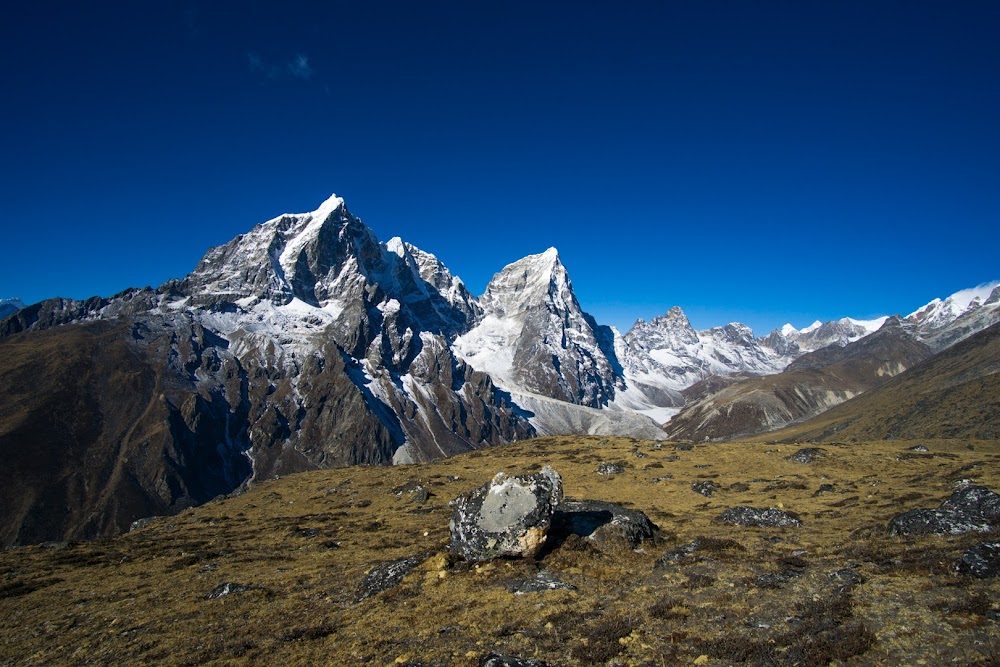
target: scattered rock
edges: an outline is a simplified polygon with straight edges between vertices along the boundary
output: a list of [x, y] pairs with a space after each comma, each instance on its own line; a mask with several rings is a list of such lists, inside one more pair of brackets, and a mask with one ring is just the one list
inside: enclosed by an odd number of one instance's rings
[[775, 508], [762, 509], [745, 506], [738, 506], [724, 511], [716, 520], [736, 525], [745, 526], [772, 527], [796, 527], [801, 525], [801, 520], [796, 514]]
[[674, 451], [683, 451], [685, 452], [693, 450], [693, 445], [689, 444], [678, 444], [674, 446]]
[[428, 558], [429, 552], [378, 564], [367, 573], [360, 584], [354, 602], [359, 602], [398, 585], [404, 577]]
[[560, 580], [549, 571], [543, 569], [531, 578], [514, 580], [505, 584], [505, 588], [510, 592], [517, 594], [523, 594], [533, 592], [539, 592], [553, 590], [576, 590], [576, 587]]
[[549, 667], [547, 662], [542, 661], [532, 660], [513, 657], [494, 653], [490, 653], [482, 657], [479, 662], [479, 667]]
[[654, 570], [661, 569], [673, 564], [697, 562], [701, 560], [701, 553], [733, 551], [746, 551], [740, 543], [730, 539], [699, 536], [694, 541], [669, 550], [654, 563]]
[[218, 586], [206, 595], [206, 599], [215, 599], [234, 594], [239, 594], [251, 590], [252, 586], [245, 585], [231, 582], [227, 582]]
[[802, 448], [786, 458], [788, 460], [805, 464], [811, 463], [818, 459], [826, 456], [827, 454], [826, 450], [819, 448]]
[[139, 530], [148, 526], [158, 519], [163, 517], [157, 516], [152, 516], [148, 517], [142, 518], [131, 523], [129, 530], [129, 532]]
[[640, 459], [645, 458], [648, 456], [637, 448], [632, 451], [632, 455], [635, 457]]
[[956, 563], [955, 567], [956, 573], [972, 576], [978, 578], [987, 578], [1000, 576], [1000, 542], [985, 542], [974, 546], [963, 553]]
[[864, 577], [853, 569], [846, 568], [829, 573], [827, 577], [827, 581], [838, 588], [842, 592], [859, 585], [864, 582]]
[[597, 474], [604, 475], [614, 475], [624, 473], [625, 469], [625, 464], [621, 462], [602, 462], [597, 470]]
[[673, 479], [671, 474], [667, 474], [665, 475], [656, 477], [651, 480], [654, 483], [659, 483]]
[[707, 497], [711, 497], [719, 488], [714, 482], [708, 481], [700, 481], [692, 484], [692, 490], [695, 492]]
[[790, 568], [774, 573], [768, 573], [757, 576], [754, 580], [755, 585], [760, 588], [769, 589], [775, 589], [797, 577], [802, 576], [802, 571]]
[[1000, 523], [1000, 496], [985, 487], [979, 486], [965, 486], [952, 494], [935, 509], [918, 509], [910, 510], [894, 517], [888, 525], [889, 535], [909, 535], [932, 534], [939, 535], [989, 531], [994, 524]]
[[927, 447], [921, 444], [919, 444], [912, 447], [908, 448], [909, 451], [916, 452], [927, 452], [929, 451]]
[[737, 482], [729, 485], [729, 490], [735, 492], [744, 492], [748, 491], [751, 487], [747, 484], [742, 482]]
[[644, 513], [638, 510], [633, 510], [608, 502], [592, 500], [565, 501], [558, 506], [553, 516], [552, 534], [560, 542], [573, 533], [588, 539], [599, 545], [625, 542], [634, 549], [644, 540], [656, 540], [659, 529]]
[[477, 562], [504, 556], [534, 557], [541, 548], [551, 525], [553, 511], [562, 499], [562, 481], [558, 473], [549, 466], [545, 466], [538, 474], [511, 477], [499, 472], [489, 483], [455, 499], [450, 526], [451, 534], [451, 550], [470, 561]]
[[820, 485], [813, 495], [816, 496], [826, 493], [833, 492], [836, 488], [831, 484], [825, 483]]
[[431, 495], [426, 487], [420, 483], [415, 481], [410, 481], [392, 489], [392, 493], [398, 497], [402, 497], [405, 495], [410, 495], [413, 502], [417, 504], [422, 504], [426, 502]]

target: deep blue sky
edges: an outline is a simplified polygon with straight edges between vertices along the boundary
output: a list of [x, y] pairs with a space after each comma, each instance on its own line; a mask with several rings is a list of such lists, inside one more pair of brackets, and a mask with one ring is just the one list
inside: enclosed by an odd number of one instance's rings
[[437, 255], [478, 294], [495, 271], [525, 255], [557, 246], [584, 307], [601, 321], [627, 329], [636, 317], [652, 317], [680, 304], [699, 329], [739, 319], [761, 334], [789, 320], [799, 328], [817, 319], [908, 312], [933, 298], [1000, 277], [1000, 2], [809, 2], [407, 2], [9, 2], [1, 26], [0, 205], [3, 245], [0, 294], [35, 301], [56, 295], [80, 298], [163, 281], [189, 273], [205, 250], [277, 214], [312, 210], [333, 191], [384, 240], [397, 235]]

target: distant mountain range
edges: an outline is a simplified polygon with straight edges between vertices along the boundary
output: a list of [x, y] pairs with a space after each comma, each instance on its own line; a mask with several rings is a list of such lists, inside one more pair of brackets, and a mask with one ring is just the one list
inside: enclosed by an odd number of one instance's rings
[[[799, 420], [857, 395], [1000, 320], [1000, 288], [997, 283], [933, 301], [910, 316], [861, 321], [846, 318], [798, 330], [788, 325], [760, 338], [738, 322], [697, 332], [679, 307], [647, 322], [640, 320], [624, 335], [583, 312], [555, 248], [503, 267], [478, 298], [433, 255], [395, 238], [383, 243], [334, 196], [310, 213], [281, 215], [208, 252], [190, 275], [161, 285], [83, 301], [53, 299], [21, 308], [0, 321], [0, 453], [8, 463], [0, 476], [0, 544], [113, 533], [144, 516], [174, 512], [261, 479], [319, 467], [422, 461], [541, 434], [582, 433], [708, 439], [755, 433]], [[758, 410], [744, 397], [763, 395], [740, 384], [774, 377], [766, 407], [740, 422], [731, 413]], [[772, 399], [793, 404], [803, 395], [799, 408], [779, 408]]]
[[2, 298], [0, 301], [0, 319], [5, 318], [15, 313], [19, 310], [23, 308], [25, 304], [20, 299], [14, 298]]

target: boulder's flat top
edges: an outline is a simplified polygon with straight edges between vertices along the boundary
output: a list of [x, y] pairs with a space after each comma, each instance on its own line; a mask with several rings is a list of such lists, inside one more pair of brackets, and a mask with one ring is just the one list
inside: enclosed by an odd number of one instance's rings
[[[1000, 492], [1000, 441], [823, 442], [825, 456], [805, 465], [787, 458], [806, 444], [728, 443], [675, 450], [674, 445], [621, 438], [557, 437], [525, 441], [424, 465], [350, 468], [305, 473], [263, 483], [244, 495], [221, 499], [114, 539], [10, 549], [0, 554], [0, 665], [131, 664], [428, 665], [472, 667], [493, 651], [563, 666], [706, 664], [918, 664], [988, 664], [1000, 654], [1000, 579], [955, 574], [954, 564], [968, 548], [1000, 538], [1000, 530], [956, 535], [889, 536], [888, 521], [906, 510], [938, 507], [965, 479]], [[662, 529], [663, 542], [636, 550], [595, 545], [575, 535], [542, 555], [541, 560], [499, 560], [474, 566], [448, 554], [450, 500], [489, 481], [497, 473], [534, 473], [548, 463], [560, 473], [567, 498], [611, 501], [643, 512]], [[358, 587], [373, 565], [417, 555], [423, 558], [397, 585], [358, 602]], [[736, 526], [716, 520], [725, 510], [739, 506], [782, 509], [798, 516], [802, 525], [779, 528]], [[536, 578], [539, 570], [570, 587], [517, 594], [510, 583]], [[596, 474], [605, 461], [624, 461], [622, 473]], [[413, 480], [431, 495], [392, 492]], [[691, 487], [708, 480], [718, 487], [708, 498]], [[673, 549], [679, 556], [656, 562]]]

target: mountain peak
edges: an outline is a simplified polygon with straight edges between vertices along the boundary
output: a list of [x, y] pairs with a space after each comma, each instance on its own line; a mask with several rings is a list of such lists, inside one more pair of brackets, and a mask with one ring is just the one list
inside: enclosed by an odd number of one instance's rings
[[324, 201], [320, 205], [315, 211], [311, 212], [312, 218], [317, 218], [324, 219], [340, 208], [344, 207], [344, 199], [332, 193], [331, 196]]

